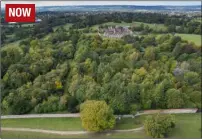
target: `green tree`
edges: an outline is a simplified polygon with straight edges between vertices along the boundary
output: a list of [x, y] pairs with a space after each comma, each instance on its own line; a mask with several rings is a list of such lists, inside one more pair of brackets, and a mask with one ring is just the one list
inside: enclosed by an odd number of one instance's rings
[[166, 93], [167, 107], [170, 108], [182, 108], [184, 106], [184, 102], [182, 93], [180, 91], [173, 88], [174, 89], [169, 89]]
[[155, 49], [153, 47], [149, 47], [145, 49], [144, 58], [148, 61], [156, 60], [155, 59]]
[[28, 112], [32, 109], [31, 102], [31, 95], [29, 93], [31, 90], [29, 82], [28, 84], [24, 85], [16, 90], [11, 90], [8, 96], [6, 96], [2, 103], [3, 105], [3, 109], [6, 114], [24, 114]]
[[191, 92], [190, 97], [192, 102], [195, 103], [196, 107], [201, 109], [201, 99], [202, 95], [201, 97], [201, 91], [193, 91], [195, 92]]
[[193, 85], [200, 81], [198, 73], [194, 72], [186, 72], [184, 75], [184, 79], [187, 84], [189, 85]]
[[86, 130], [91, 131], [97, 132], [102, 131], [108, 129], [112, 129], [114, 127], [115, 123], [115, 117], [114, 117], [112, 109], [106, 104], [107, 103], [103, 101], [89, 100], [87, 101], [81, 105], [80, 110], [81, 108], [81, 115], [82, 125]]
[[146, 119], [144, 123], [145, 130], [147, 134], [151, 136], [153, 138], [160, 138], [167, 137], [169, 132], [173, 131], [172, 130], [175, 126], [175, 121], [173, 116], [172, 115], [156, 114], [151, 116], [148, 116]]
[[9, 46], [1, 48], [0, 53], [1, 51], [1, 68], [3, 73], [5, 73], [5, 72], [9, 66], [18, 62], [19, 61], [20, 61], [24, 54], [22, 49], [20, 47], [16, 46], [9, 45]]

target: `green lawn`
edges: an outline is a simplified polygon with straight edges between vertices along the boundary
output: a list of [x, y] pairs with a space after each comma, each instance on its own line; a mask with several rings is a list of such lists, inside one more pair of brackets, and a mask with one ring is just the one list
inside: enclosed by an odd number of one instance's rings
[[[38, 118], [32, 119], [34, 118], [30, 119], [2, 119], [1, 122], [1, 126], [4, 127], [11, 127], [18, 128], [16, 127], [32, 128], [36, 128], [54, 130], [64, 130], [68, 131], [79, 130], [83, 130], [80, 119], [78, 118]], [[2, 137], [7, 138], [61, 138], [81, 138], [88, 137], [95, 138], [93, 137], [108, 138], [146, 138], [148, 137], [145, 133], [144, 131], [132, 132], [119, 133], [115, 132], [102, 133], [96, 134], [80, 135], [76, 135], [66, 136], [50, 134], [40, 133], [25, 132], [3, 131], [2, 133]], [[169, 137], [184, 138], [200, 138], [201, 134], [201, 114], [196, 113], [198, 114], [175, 114], [176, 124], [176, 126], [174, 130], [170, 133]], [[123, 118], [122, 120], [118, 121], [115, 127], [115, 129], [130, 129], [134, 128], [141, 127], [146, 116], [146, 115], [138, 117], [137, 117], [133, 119], [131, 118]]]
[[[34, 128], [52, 130], [62, 130], [66, 131], [75, 130], [83, 130], [82, 125], [81, 127], [81, 122], [80, 118], [27, 118], [23, 119], [2, 119], [1, 123], [2, 127], [6, 127], [23, 128]], [[138, 117], [136, 118], [122, 118], [121, 120], [117, 120], [116, 126], [115, 129], [130, 129], [140, 127], [142, 126], [143, 119], [142, 117]]]
[[173, 131], [170, 136], [172, 137], [181, 138], [200, 138], [201, 136], [201, 114], [197, 113], [198, 114], [181, 114], [175, 115], [176, 121], [176, 127]]
[[106, 134], [100, 137], [106, 138], [104, 137], [109, 138], [148, 138], [148, 136], [144, 134], [146, 133], [143, 131], [139, 131], [137, 132], [132, 132], [120, 133], [116, 133]]
[[117, 120], [116, 124], [115, 129], [123, 130], [126, 129], [130, 129], [137, 128], [143, 126], [143, 123], [145, 116], [139, 116], [133, 119], [134, 118], [122, 118], [121, 120]]
[[14, 139], [21, 138], [30, 138], [34, 139], [35, 137], [35, 139], [40, 138], [87, 138], [87, 135], [63, 135], [49, 134], [43, 133], [27, 132], [11, 131], [0, 131], [2, 132], [1, 134], [1, 138], [16, 138]]
[[[54, 130], [79, 130], [83, 130], [81, 126], [81, 122], [79, 118], [31, 118], [29, 119], [2, 119], [1, 123], [3, 128], [4, 127], [13, 127], [18, 128], [16, 127], [32, 128], [36, 128]], [[95, 134], [81, 135], [59, 135], [40, 133], [27, 132], [7, 131], [2, 131], [2, 138], [90, 138], [88, 137], [93, 138], [97, 137], [102, 138], [124, 138], [122, 137], [131, 138], [140, 138], [145, 137], [144, 131], [140, 132], [136, 132], [122, 133], [113, 132], [109, 133], [110, 132], [104, 133]], [[142, 116], [143, 117], [131, 118], [124, 118], [119, 121], [117, 121], [116, 128], [114, 129], [130, 129], [134, 128], [141, 127], [144, 117]]]
[[83, 127], [82, 129], [80, 118], [27, 118], [25, 119], [5, 119], [1, 120], [1, 126], [4, 127], [23, 128], [35, 128], [39, 129], [56, 130], [64, 131], [77, 130], [83, 130]]
[[201, 46], [201, 35], [191, 34], [180, 34], [176, 33], [176, 36], [180, 36], [181, 38], [190, 42], [194, 42], [196, 45]]
[[4, 138], [146, 138], [145, 133], [143, 132], [135, 132], [119, 133], [106, 133], [94, 134], [86, 135], [88, 134], [80, 135], [62, 135], [48, 134], [42, 133], [26, 132], [9, 131], [2, 131], [1, 137]]

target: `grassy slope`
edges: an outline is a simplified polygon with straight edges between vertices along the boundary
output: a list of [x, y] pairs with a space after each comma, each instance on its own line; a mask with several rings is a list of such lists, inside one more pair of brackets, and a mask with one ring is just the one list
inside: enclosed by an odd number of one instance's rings
[[180, 34], [176, 33], [176, 35], [181, 37], [181, 38], [190, 42], [194, 42], [196, 45], [201, 46], [201, 35], [191, 34]]

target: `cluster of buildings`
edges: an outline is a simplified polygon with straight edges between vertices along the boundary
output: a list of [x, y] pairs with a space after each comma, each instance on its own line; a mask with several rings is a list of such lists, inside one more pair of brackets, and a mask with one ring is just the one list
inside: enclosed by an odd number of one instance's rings
[[[113, 38], [120, 38], [126, 35], [131, 35], [134, 33], [132, 31], [127, 28], [129, 27], [123, 27], [119, 26], [111, 27], [113, 26], [103, 29], [102, 33], [103, 32], [104, 32], [103, 35], [104, 37]], [[100, 30], [98, 31], [100, 32]], [[98, 34], [100, 35], [100, 33]]]

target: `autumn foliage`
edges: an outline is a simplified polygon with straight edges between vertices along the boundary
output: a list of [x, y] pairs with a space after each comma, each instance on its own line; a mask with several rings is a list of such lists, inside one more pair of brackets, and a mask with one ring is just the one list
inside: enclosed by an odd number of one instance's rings
[[108, 129], [112, 129], [114, 127], [115, 123], [115, 117], [114, 117], [112, 109], [107, 105], [105, 101], [87, 100], [89, 101], [87, 101], [81, 105], [81, 114], [82, 126], [88, 131], [92, 131], [97, 132], [102, 131]]

